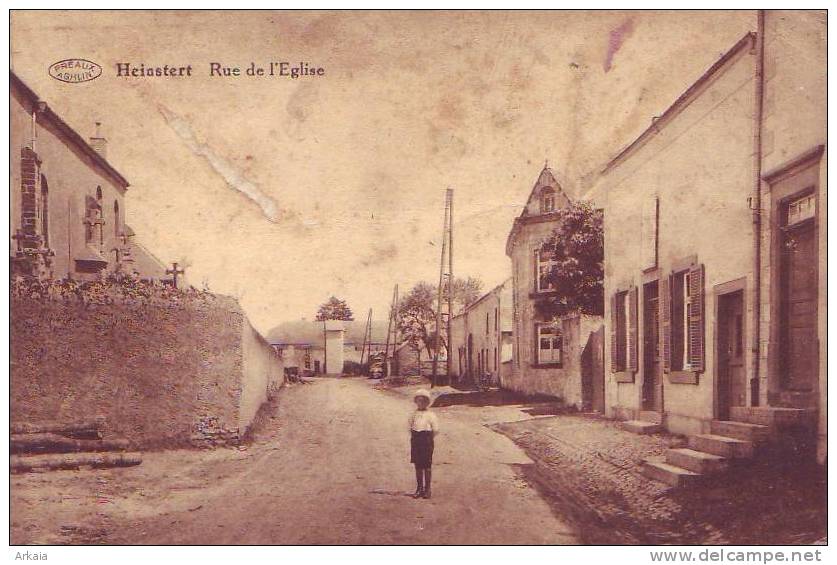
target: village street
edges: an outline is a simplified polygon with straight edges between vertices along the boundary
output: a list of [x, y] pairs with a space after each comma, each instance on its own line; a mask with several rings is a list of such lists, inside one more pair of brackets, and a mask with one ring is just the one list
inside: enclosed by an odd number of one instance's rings
[[[417, 501], [409, 496], [415, 488], [405, 423], [413, 406], [408, 394], [374, 388], [373, 381], [357, 379], [317, 379], [309, 384], [286, 387], [258, 423], [253, 441], [241, 449], [187, 450], [147, 453], [141, 466], [121, 469], [68, 471], [12, 476], [12, 543], [232, 544], [579, 544], [576, 534], [517, 473], [514, 464], [532, 463], [512, 441], [484, 426], [486, 411], [439, 409], [442, 430], [434, 458], [433, 499]], [[520, 419], [521, 411], [497, 406], [492, 417]]]

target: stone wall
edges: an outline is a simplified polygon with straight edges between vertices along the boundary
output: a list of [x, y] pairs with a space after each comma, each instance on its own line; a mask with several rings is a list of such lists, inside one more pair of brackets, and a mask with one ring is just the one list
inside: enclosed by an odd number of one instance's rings
[[11, 422], [76, 421], [104, 417], [106, 436], [127, 438], [146, 448], [202, 443], [234, 442], [243, 436], [269, 392], [282, 384], [282, 367], [277, 355], [252, 328], [235, 300], [203, 293], [173, 293], [164, 299], [110, 298], [98, 304], [71, 298], [47, 299], [13, 295], [11, 311]]
[[562, 363], [560, 367], [541, 369], [531, 364], [523, 370], [516, 370], [504, 376], [503, 388], [526, 394], [544, 394], [557, 397], [563, 400], [566, 405], [583, 408], [585, 400], [584, 389], [588, 384], [582, 383], [582, 355], [594, 333], [600, 330], [603, 324], [601, 316], [567, 316], [561, 320], [561, 332], [563, 340]]

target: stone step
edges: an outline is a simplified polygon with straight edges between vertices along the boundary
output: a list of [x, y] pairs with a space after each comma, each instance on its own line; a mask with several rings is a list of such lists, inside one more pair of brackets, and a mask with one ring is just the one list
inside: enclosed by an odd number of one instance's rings
[[767, 426], [773, 428], [780, 428], [815, 425], [816, 411], [811, 409], [791, 408], [772, 406], [761, 406], [757, 407], [730, 407], [730, 420]]
[[655, 411], [641, 411], [639, 414], [639, 421], [650, 422], [660, 424], [662, 423], [662, 413]]
[[631, 420], [627, 421], [620, 422], [620, 427], [624, 430], [634, 433], [643, 435], [656, 433], [662, 431], [662, 425], [658, 423], [636, 420]]
[[757, 443], [765, 442], [768, 439], [770, 430], [768, 426], [743, 422], [714, 420], [711, 423], [711, 430], [712, 434], [720, 435]]
[[667, 463], [658, 458], [650, 458], [645, 460], [642, 469], [643, 474], [647, 477], [674, 487], [680, 487], [690, 485], [700, 480], [701, 474]]
[[702, 434], [689, 437], [689, 445], [692, 449], [716, 455], [730, 459], [734, 459], [749, 458], [753, 456], [753, 443], [748, 441], [714, 434]]
[[700, 474], [709, 474], [720, 473], [727, 469], [728, 461], [726, 458], [713, 454], [686, 448], [678, 448], [666, 450], [666, 463]]

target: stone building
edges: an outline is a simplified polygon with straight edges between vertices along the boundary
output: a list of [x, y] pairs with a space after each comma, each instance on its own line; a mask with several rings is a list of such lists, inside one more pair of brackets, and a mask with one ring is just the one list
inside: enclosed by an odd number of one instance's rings
[[[336, 373], [326, 364], [326, 329], [323, 322], [313, 321], [303, 319], [280, 324], [269, 331], [267, 337], [273, 347], [277, 351], [287, 367], [297, 367], [312, 374], [331, 373]], [[386, 346], [387, 322], [372, 321], [372, 342], [366, 345], [368, 352], [363, 352], [365, 322], [352, 321], [343, 323], [345, 330], [343, 339], [341, 371], [345, 362], [360, 363], [362, 352], [366, 361], [370, 352], [373, 354], [383, 352]], [[390, 350], [394, 350], [395, 344], [389, 344]]]
[[826, 275], [827, 197], [826, 166], [827, 110], [826, 12], [767, 10], [764, 16], [764, 82], [762, 128], [761, 239], [760, 254], [761, 276], [759, 405], [817, 409], [817, 449], [819, 462], [825, 462], [827, 441], [826, 407], [827, 327]]
[[472, 382], [476, 382], [481, 374], [490, 373], [492, 385], [502, 386], [512, 370], [512, 280], [508, 279], [468, 306], [459, 314], [453, 318], [451, 325], [451, 348], [452, 354], [451, 375], [454, 380]]
[[[754, 433], [753, 424], [781, 422], [805, 427], [819, 404], [820, 415], [825, 410], [825, 320], [824, 269], [818, 268], [825, 247], [825, 99], [824, 22], [815, 14], [767, 12], [763, 56], [756, 32], [745, 35], [605, 167], [595, 190], [605, 204], [605, 276], [608, 372], [606, 398], [607, 414], [698, 437], [698, 443], [729, 442], [718, 430], [733, 434]], [[821, 416], [819, 442], [825, 452], [825, 419]]]
[[511, 369], [503, 378], [503, 387], [528, 394], [539, 393], [559, 397], [569, 405], [600, 410], [604, 409], [604, 391], [601, 344], [601, 317], [577, 316], [558, 321], [544, 318], [538, 311], [537, 304], [556, 293], [546, 276], [555, 262], [541, 250], [542, 244], [557, 226], [557, 211], [570, 203], [565, 182], [559, 182], [552, 170], [545, 166], [538, 176], [523, 211], [514, 222], [506, 242], [506, 253], [512, 260], [512, 286], [513, 308], [512, 317], [513, 349]]
[[[103, 272], [130, 271], [150, 278], [162, 275], [151, 264], [160, 262], [152, 254], [132, 241], [133, 231], [125, 225], [125, 196], [129, 182], [106, 160], [107, 140], [98, 132], [87, 141], [69, 125], [15, 74], [10, 73], [10, 140], [11, 186], [10, 257], [13, 273], [58, 278], [69, 276], [78, 279], [92, 278]], [[134, 259], [139, 256], [143, 267], [152, 272], [145, 272]]]

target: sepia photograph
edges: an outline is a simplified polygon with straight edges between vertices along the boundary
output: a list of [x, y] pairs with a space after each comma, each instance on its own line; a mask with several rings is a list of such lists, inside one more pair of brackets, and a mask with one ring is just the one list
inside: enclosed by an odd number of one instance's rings
[[[85, 546], [90, 560], [105, 546], [691, 546], [680, 552], [646, 549], [639, 562], [820, 562], [827, 547], [827, 10], [777, 9], [387, 10], [11, 10], [9, 14], [9, 553], [11, 561], [56, 560], [63, 546]], [[776, 552], [741, 546], [786, 546]]]

